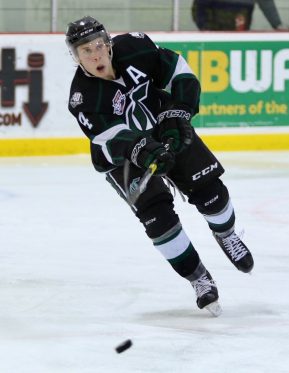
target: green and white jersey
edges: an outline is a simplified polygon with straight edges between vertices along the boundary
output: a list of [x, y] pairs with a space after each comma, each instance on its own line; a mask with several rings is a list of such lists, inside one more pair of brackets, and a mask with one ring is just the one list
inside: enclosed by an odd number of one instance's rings
[[142, 33], [130, 33], [113, 37], [113, 57], [112, 62], [117, 77], [114, 81], [88, 76], [79, 66], [72, 82], [69, 101], [69, 110], [76, 118], [82, 130], [94, 145], [94, 151], [98, 155], [93, 159], [98, 159], [95, 166], [99, 172], [106, 172], [123, 165], [124, 161], [127, 156], [127, 150], [130, 145], [137, 137], [150, 135], [157, 122], [157, 116], [166, 102], [170, 101], [185, 104], [191, 109], [191, 114], [195, 115], [199, 109], [200, 84], [183, 57], [170, 50], [156, 46], [148, 36]]

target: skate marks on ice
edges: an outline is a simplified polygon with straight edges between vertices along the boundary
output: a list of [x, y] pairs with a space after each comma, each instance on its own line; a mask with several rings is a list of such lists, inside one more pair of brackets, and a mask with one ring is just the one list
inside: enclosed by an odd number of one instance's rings
[[11, 198], [15, 198], [17, 195], [16, 194], [9, 191], [10, 190], [0, 189], [0, 201], [4, 201], [9, 199]]
[[[277, 334], [279, 329], [285, 326], [289, 327], [288, 316], [288, 312], [274, 309], [270, 304], [261, 304], [259, 303], [254, 305], [248, 304], [239, 305], [235, 307], [227, 305], [225, 311], [223, 306], [222, 314], [216, 318], [209, 314], [208, 311], [199, 309], [191, 310], [187, 308], [178, 308], [167, 310], [148, 312], [139, 315], [135, 320], [136, 322], [148, 326], [172, 329], [179, 331], [190, 332], [211, 335], [234, 335], [243, 334], [244, 329], [250, 330], [250, 333], [260, 334], [264, 334], [268, 336]], [[284, 334], [288, 334], [288, 330], [284, 330]]]

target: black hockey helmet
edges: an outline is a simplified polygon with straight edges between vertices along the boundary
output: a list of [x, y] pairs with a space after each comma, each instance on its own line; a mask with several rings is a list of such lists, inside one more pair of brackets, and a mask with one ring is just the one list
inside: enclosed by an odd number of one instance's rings
[[72, 54], [76, 59], [77, 57], [76, 48], [80, 45], [88, 42], [96, 38], [102, 38], [104, 42], [112, 46], [112, 40], [110, 36], [107, 32], [104, 26], [94, 18], [89, 16], [84, 17], [68, 24], [66, 35], [66, 43]]

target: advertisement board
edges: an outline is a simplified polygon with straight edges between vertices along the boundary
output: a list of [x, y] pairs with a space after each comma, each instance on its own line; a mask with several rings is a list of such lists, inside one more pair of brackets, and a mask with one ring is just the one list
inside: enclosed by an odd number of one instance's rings
[[74, 74], [75, 66], [66, 47], [63, 35], [50, 35], [16, 34], [14, 35], [2, 35], [0, 46], [1, 59], [0, 78], [1, 97], [0, 106], [0, 138], [28, 137], [36, 137], [81, 136], [82, 134], [78, 126], [74, 124], [74, 120], [68, 111], [68, 99], [71, 80]]
[[218, 41], [188, 42], [184, 43], [176, 42], [161, 43], [161, 45], [177, 51], [188, 61], [191, 67], [200, 80], [202, 89], [200, 112], [193, 124], [197, 127], [228, 127], [257, 126], [288, 126], [289, 122], [289, 46], [288, 41]]
[[[289, 149], [289, 33], [252, 34], [176, 33], [150, 33], [149, 35], [158, 45], [170, 48], [182, 54], [201, 81], [202, 89], [200, 112], [193, 120], [193, 124], [213, 149], [237, 150], [261, 148], [276, 149]], [[76, 66], [68, 52], [63, 34], [2, 34], [0, 40], [0, 155], [66, 154], [89, 151], [88, 141], [67, 108], [70, 85]], [[274, 132], [274, 137], [267, 133], [269, 129]]]

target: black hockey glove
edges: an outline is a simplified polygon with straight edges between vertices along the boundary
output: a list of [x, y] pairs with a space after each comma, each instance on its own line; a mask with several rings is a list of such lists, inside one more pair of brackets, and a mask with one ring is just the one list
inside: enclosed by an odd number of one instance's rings
[[191, 124], [190, 125], [191, 114], [188, 107], [182, 104], [172, 104], [165, 110], [161, 112], [158, 116], [158, 123], [154, 130], [153, 136], [161, 142], [166, 143], [169, 138], [173, 138], [173, 140], [170, 147], [172, 151], [178, 153], [184, 150], [191, 144], [193, 135], [193, 130]]
[[156, 141], [149, 137], [139, 138], [133, 142], [132, 146], [128, 149], [128, 158], [136, 165], [147, 170], [152, 162], [157, 162], [157, 168], [154, 174], [157, 175], [165, 175], [174, 165], [174, 154], [166, 149], [165, 145]]

